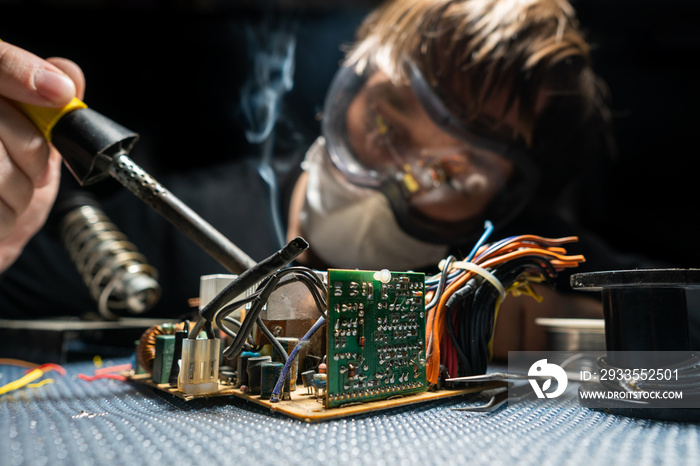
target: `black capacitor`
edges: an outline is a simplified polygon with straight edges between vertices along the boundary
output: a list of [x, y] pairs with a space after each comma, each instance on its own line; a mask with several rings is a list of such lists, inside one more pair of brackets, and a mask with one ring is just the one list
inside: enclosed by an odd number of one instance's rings
[[[268, 400], [271, 396], [284, 366], [284, 364], [280, 362], [266, 362], [261, 365], [261, 387], [260, 391], [261, 397]], [[288, 391], [289, 387], [289, 377], [287, 377], [284, 384], [284, 391]]]
[[238, 356], [237, 367], [237, 379], [236, 386], [239, 387], [248, 385], [248, 380], [247, 369], [248, 359], [252, 357], [257, 357], [261, 355], [259, 353], [251, 352], [243, 352]]
[[247, 365], [247, 371], [248, 381], [247, 385], [249, 388], [249, 393], [255, 395], [261, 393], [261, 378], [262, 374], [261, 369], [263, 364], [267, 362], [271, 362], [271, 356], [258, 356], [248, 358]]

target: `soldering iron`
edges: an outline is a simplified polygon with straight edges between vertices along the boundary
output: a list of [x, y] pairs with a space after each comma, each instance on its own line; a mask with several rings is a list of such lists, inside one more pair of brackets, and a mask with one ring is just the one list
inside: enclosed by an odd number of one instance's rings
[[75, 98], [63, 108], [48, 108], [21, 103], [17, 104], [61, 154], [67, 166], [82, 187], [111, 176], [166, 219], [232, 273], [239, 274], [257, 263], [153, 178], [131, 159], [128, 155], [140, 136], [90, 108], [79, 99]]

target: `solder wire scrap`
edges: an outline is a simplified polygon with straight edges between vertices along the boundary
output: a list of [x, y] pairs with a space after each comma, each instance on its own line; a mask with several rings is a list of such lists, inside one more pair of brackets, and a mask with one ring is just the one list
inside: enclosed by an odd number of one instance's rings
[[575, 236], [553, 239], [532, 235], [512, 236], [490, 244], [483, 244], [493, 230], [493, 224], [486, 222], [486, 230], [464, 261], [457, 261], [453, 255], [448, 257], [440, 263], [441, 272], [426, 279], [427, 318], [426, 327], [427, 355], [427, 377], [430, 384], [438, 384], [442, 365], [451, 377], [484, 374], [489, 360], [494, 328], [500, 305], [507, 292], [525, 294], [541, 299], [529, 284], [546, 281], [551, 284], [558, 273], [567, 268], [576, 267], [586, 259], [581, 255], [568, 255], [562, 245], [577, 241]]

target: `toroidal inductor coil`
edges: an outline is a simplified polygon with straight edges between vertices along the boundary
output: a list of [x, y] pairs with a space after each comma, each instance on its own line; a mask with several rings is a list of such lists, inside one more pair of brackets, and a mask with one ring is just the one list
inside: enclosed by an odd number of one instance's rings
[[[152, 326], [143, 333], [139, 340], [136, 351], [137, 363], [150, 374], [152, 374], [155, 357], [156, 337], [160, 335], [169, 335], [185, 329], [185, 323], [181, 322], [174, 324], [161, 324]], [[194, 327], [194, 323], [189, 323], [188, 333]]]

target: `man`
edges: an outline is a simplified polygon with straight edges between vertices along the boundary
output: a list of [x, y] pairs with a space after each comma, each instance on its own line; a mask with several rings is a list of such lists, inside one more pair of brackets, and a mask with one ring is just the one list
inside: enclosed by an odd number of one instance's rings
[[[465, 254], [480, 235], [485, 219], [494, 222], [498, 238], [505, 233], [562, 232], [563, 223], [542, 197], [559, 195], [563, 187], [606, 142], [607, 113], [590, 63], [589, 48], [579, 29], [572, 7], [566, 1], [484, 1], [407, 0], [387, 2], [367, 18], [359, 30], [358, 38], [327, 94], [322, 135], [306, 156], [306, 170], [295, 187], [290, 210], [288, 236], [303, 235], [313, 246], [306, 261], [318, 267], [328, 264], [345, 267], [412, 269], [433, 266], [450, 251]], [[542, 348], [544, 334], [534, 326], [534, 315], [601, 316], [600, 304], [587, 297], [560, 294], [541, 286], [538, 291], [546, 296], [543, 306], [525, 298], [506, 300], [500, 321], [511, 323], [504, 347]], [[533, 204], [543, 212], [533, 213]]]
[[[331, 171], [348, 192], [343, 203], [349, 205], [373, 196], [392, 206], [371, 219], [358, 208], [356, 215], [383, 227], [373, 228], [373, 246], [384, 236], [395, 242], [394, 233], [422, 241], [405, 240], [410, 257], [397, 263], [403, 268], [425, 267], [445, 256], [448, 246], [466, 246], [479, 236], [484, 220], [490, 219], [502, 230], [534, 197], [540, 178], [547, 189], [553, 190], [592, 157], [580, 141], [602, 142], [606, 115], [589, 61], [588, 47], [577, 27], [573, 11], [566, 1], [469, 2], [413, 0], [387, 3], [364, 22], [355, 45], [328, 93], [323, 125], [325, 140], [319, 144], [331, 157], [316, 157], [310, 153], [308, 177], [322, 177], [313, 184], [327, 183]], [[300, 226], [294, 223], [295, 211], [290, 216], [290, 233], [329, 237], [322, 225], [334, 222], [338, 234], [346, 230], [343, 224], [356, 221], [343, 212], [345, 223], [330, 219], [331, 199], [315, 200], [309, 190], [302, 189], [307, 177], [303, 177], [296, 191], [299, 198], [307, 191], [305, 202], [297, 200], [292, 210], [301, 210]], [[367, 266], [375, 268], [399, 255], [402, 251], [377, 251], [379, 245], [365, 250]], [[354, 232], [341, 242], [348, 248], [346, 265], [358, 260], [352, 245], [367, 238]], [[338, 262], [335, 251], [320, 251], [324, 238], [313, 249], [327, 262]]]
[[[465, 254], [482, 231], [485, 219], [497, 225], [496, 236], [514, 233], [573, 234], [542, 199], [553, 199], [585, 163], [595, 147], [604, 141], [605, 111], [589, 61], [588, 47], [579, 30], [570, 4], [559, 0], [507, 1], [404, 0], [385, 3], [366, 19], [358, 33], [358, 39], [328, 93], [321, 138], [311, 147], [303, 165], [306, 170], [295, 185], [289, 211], [288, 236], [300, 234], [310, 240], [311, 252], [302, 261], [315, 266], [409, 269], [432, 267], [450, 251]], [[525, 298], [508, 298], [499, 321], [512, 324], [507, 347], [539, 348], [545, 341], [534, 328], [533, 315], [552, 315], [566, 309], [566, 315], [600, 315], [600, 304], [589, 297], [573, 297], [544, 287], [545, 307]], [[16, 170], [6, 170], [0, 192], [10, 221], [3, 221], [4, 234], [15, 246], [5, 248], [3, 267], [8, 266], [45, 217], [53, 194], [42, 199], [37, 188], [33, 200], [41, 206], [42, 216], [31, 215], [30, 227], [22, 227], [31, 186], [23, 188], [23, 200], [12, 203], [21, 174]], [[53, 69], [50, 64], [1, 42], [4, 51], [0, 92], [17, 100], [57, 106], [72, 93], [69, 82], [51, 102], [35, 95], [38, 88], [30, 78], [33, 69]], [[2, 124], [21, 124], [31, 155], [37, 159], [35, 173], [44, 169], [50, 147], [6, 101], [7, 112]], [[12, 167], [31, 156], [8, 150], [0, 160]], [[170, 272], [178, 277], [197, 268], [184, 260]], [[18, 133], [5, 131], [0, 138], [10, 148]], [[167, 241], [144, 225], [144, 236], [157, 237], [161, 250]], [[235, 239], [243, 228], [240, 223], [223, 233]], [[78, 73], [74, 85], [80, 96], [84, 82]], [[170, 245], [166, 255], [178, 254], [181, 248]], [[50, 186], [55, 190], [57, 175], [52, 171]], [[31, 279], [27, 273], [18, 275], [25, 281]], [[35, 188], [47, 183], [41, 178]]]

